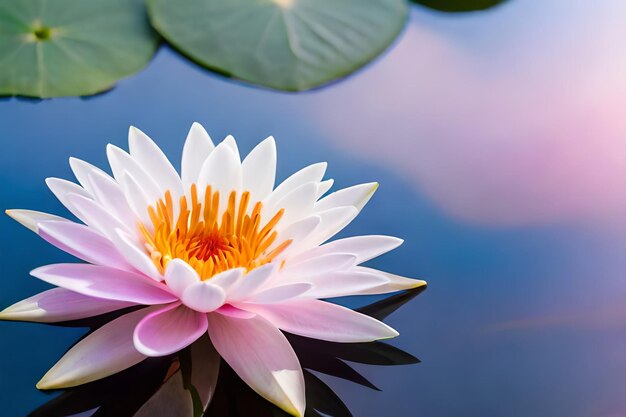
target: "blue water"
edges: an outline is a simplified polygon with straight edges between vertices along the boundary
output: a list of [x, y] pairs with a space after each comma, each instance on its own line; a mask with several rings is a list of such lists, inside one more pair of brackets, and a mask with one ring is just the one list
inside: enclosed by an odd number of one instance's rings
[[[519, 203], [508, 195], [471, 194], [482, 185], [468, 177], [467, 185], [442, 187], [439, 181], [464, 161], [507, 143], [508, 134], [497, 144], [482, 141], [485, 123], [465, 125], [462, 140], [473, 151], [455, 155], [453, 163], [441, 157], [439, 136], [451, 147], [449, 138], [462, 112], [451, 95], [449, 113], [437, 113], [443, 124], [410, 134], [411, 140], [398, 141], [396, 135], [411, 133], [413, 116], [406, 109], [407, 99], [414, 107], [414, 115], [432, 120], [433, 95], [399, 97], [397, 109], [388, 94], [408, 89], [428, 93], [431, 86], [448, 81], [407, 74], [389, 77], [389, 70], [410, 64], [432, 77], [437, 74], [419, 55], [407, 57], [408, 46], [436, 33], [436, 45], [445, 44], [497, 67], [506, 65], [507, 42], [519, 42], [527, 17], [540, 16], [540, 7], [520, 0], [481, 15], [451, 17], [414, 9], [408, 31], [387, 55], [341, 83], [309, 93], [289, 94], [253, 88], [204, 71], [163, 46], [146, 70], [121, 82], [112, 91], [92, 97], [45, 100], [1, 99], [0, 104], [0, 207], [66, 213], [43, 183], [47, 176], [71, 178], [67, 157], [75, 156], [106, 168], [105, 145], [110, 142], [125, 148], [128, 125], [135, 125], [151, 135], [173, 161], [179, 161], [184, 137], [192, 121], [201, 122], [216, 141], [233, 133], [244, 153], [270, 134], [278, 141], [280, 179], [309, 163], [325, 160], [337, 187], [378, 180], [381, 186], [368, 206], [343, 234], [388, 234], [405, 238], [405, 245], [370, 264], [387, 271], [428, 280], [429, 288], [387, 319], [402, 335], [389, 343], [421, 359], [421, 364], [392, 367], [355, 365], [381, 392], [335, 378], [321, 376], [357, 417], [392, 416], [520, 416], [617, 416], [626, 415], [626, 261], [626, 236], [620, 217], [584, 215], [566, 192], [558, 211], [550, 198], [568, 185], [578, 189], [576, 174], [564, 167], [564, 181], [556, 190]], [[35, 389], [35, 383], [86, 329], [0, 322], [0, 400], [4, 416], [23, 416], [52, 397]], [[6, 217], [0, 220], [0, 306], [7, 306], [48, 287], [27, 274], [32, 268], [71, 259]], [[552, 0], [548, 16], [535, 28], [565, 36], [569, 21], [561, 16], [554, 27], [547, 25], [558, 9]], [[585, 199], [585, 214], [605, 203], [601, 192]], [[519, 178], [504, 177], [505, 191], [521, 187]], [[542, 43], [528, 31], [528, 50]], [[516, 79], [533, 90], [536, 78]], [[374, 300], [369, 299], [344, 301], [355, 307]], [[492, 167], [479, 163], [470, 172], [488, 171]], [[542, 186], [542, 175], [530, 180], [530, 186]], [[457, 195], [475, 196], [474, 200], [454, 200]], [[498, 177], [498, 170], [478, 178]], [[626, 155], [622, 141], [615, 150]], [[539, 210], [545, 202], [549, 216]], [[489, 209], [499, 204], [500, 208], [491, 215]], [[419, 171], [423, 165], [438, 168]], [[482, 93], [469, 99], [483, 100]], [[489, 119], [498, 124], [499, 114]]]

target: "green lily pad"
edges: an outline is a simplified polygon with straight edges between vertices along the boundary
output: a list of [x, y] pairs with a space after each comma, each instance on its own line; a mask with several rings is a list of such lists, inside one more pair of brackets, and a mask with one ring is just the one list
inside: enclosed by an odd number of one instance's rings
[[158, 44], [158, 35], [150, 28], [143, 0], [0, 0], [0, 95], [18, 95], [44, 98], [62, 96], [75, 96], [93, 94], [109, 89], [120, 79], [138, 71], [146, 65], [154, 54]]
[[397, 36], [404, 26], [408, 11], [408, 5], [405, 0], [155, 0], [147, 0], [148, 10], [153, 27], [176, 48], [195, 61], [213, 70], [259, 85], [289, 91], [305, 90], [324, 84], [353, 72], [380, 54]]
[[483, 10], [499, 5], [507, 0], [412, 0], [416, 3], [437, 10], [447, 12], [465, 12]]

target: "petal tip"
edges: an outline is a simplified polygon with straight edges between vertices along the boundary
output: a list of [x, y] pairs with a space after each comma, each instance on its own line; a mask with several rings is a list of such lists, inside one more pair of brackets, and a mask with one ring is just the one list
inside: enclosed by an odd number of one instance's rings
[[421, 287], [426, 286], [428, 285], [427, 281], [417, 279], [413, 280], [416, 281], [411, 288], [412, 289], [418, 288]]
[[56, 380], [50, 377], [50, 370], [36, 384], [36, 388], [40, 390], [49, 390], [63, 388], [71, 386], [71, 384], [66, 382]]
[[1, 311], [0, 312], [0, 320], [5, 321], [15, 321], [17, 320], [11, 312], [10, 309], [12, 307], [9, 307]]
[[32, 218], [26, 214], [28, 210], [14, 209], [8, 209], [4, 211], [10, 218], [19, 223], [23, 226], [36, 233], [38, 233], [39, 229], [36, 222]]

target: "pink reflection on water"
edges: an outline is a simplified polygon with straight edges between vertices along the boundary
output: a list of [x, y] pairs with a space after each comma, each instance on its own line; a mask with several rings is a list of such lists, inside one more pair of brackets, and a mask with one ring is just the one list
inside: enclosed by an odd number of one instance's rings
[[374, 67], [334, 88], [335, 105], [316, 108], [327, 134], [336, 139], [333, 143], [392, 169], [405, 176], [449, 214], [464, 220], [489, 225], [519, 225], [539, 223], [580, 221], [624, 226], [626, 215], [626, 37], [626, 2], [575, 2], [559, 9], [555, 1], [531, 2], [518, 1], [489, 13], [457, 19], [415, 11], [407, 32], [397, 46]]

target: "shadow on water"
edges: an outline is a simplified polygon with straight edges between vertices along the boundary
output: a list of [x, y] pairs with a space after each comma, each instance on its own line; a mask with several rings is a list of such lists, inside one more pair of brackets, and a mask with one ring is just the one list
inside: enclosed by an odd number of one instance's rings
[[[124, 371], [104, 379], [67, 390], [30, 413], [28, 417], [98, 417], [151, 416], [157, 410], [171, 409], [172, 404], [181, 404], [174, 409], [180, 410], [180, 417], [289, 417], [286, 413], [259, 396], [242, 381], [233, 370], [222, 361], [216, 388], [208, 408], [204, 411], [196, 390], [190, 381], [191, 360], [190, 347], [177, 354], [160, 358], [150, 358]], [[393, 366], [415, 364], [420, 361], [410, 354], [383, 342], [355, 343], [340, 343], [323, 341], [287, 334], [304, 370], [307, 407], [305, 417], [352, 417], [351, 413], [338, 395], [311, 371], [340, 378], [376, 390], [376, 386], [353, 368], [346, 361], [372, 365]], [[382, 320], [422, 292], [424, 287], [394, 295], [359, 309], [363, 313]], [[67, 326], [90, 326], [92, 331], [114, 317], [107, 315], [91, 322], [83, 320], [61, 324]]]

